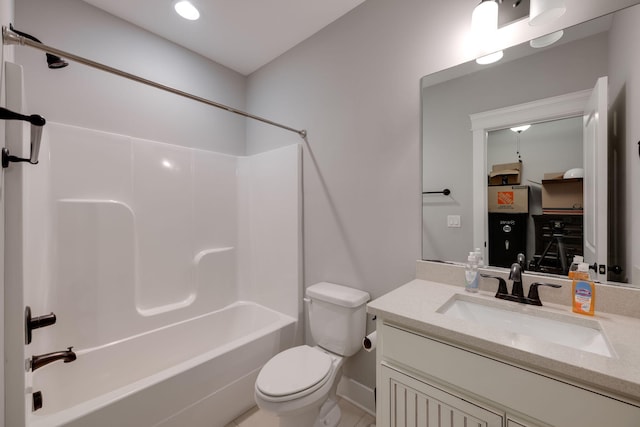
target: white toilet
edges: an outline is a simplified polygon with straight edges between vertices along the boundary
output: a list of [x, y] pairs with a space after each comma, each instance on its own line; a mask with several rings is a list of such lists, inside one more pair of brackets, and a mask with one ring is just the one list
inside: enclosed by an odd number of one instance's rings
[[368, 293], [344, 286], [323, 282], [308, 287], [306, 293], [309, 303], [309, 324], [312, 335], [317, 344], [316, 348], [304, 345], [288, 349], [271, 358], [260, 371], [255, 384], [255, 397], [258, 407], [279, 417], [281, 427], [334, 427], [338, 425], [341, 416], [339, 407], [336, 402], [336, 389], [341, 376], [344, 359], [355, 354], [359, 350], [366, 331], [366, 303], [370, 298]]

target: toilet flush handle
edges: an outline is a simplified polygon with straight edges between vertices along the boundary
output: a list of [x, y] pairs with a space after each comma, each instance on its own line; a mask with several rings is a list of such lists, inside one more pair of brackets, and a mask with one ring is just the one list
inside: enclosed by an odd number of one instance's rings
[[311, 303], [311, 299], [306, 297], [303, 298], [304, 303], [309, 304]]

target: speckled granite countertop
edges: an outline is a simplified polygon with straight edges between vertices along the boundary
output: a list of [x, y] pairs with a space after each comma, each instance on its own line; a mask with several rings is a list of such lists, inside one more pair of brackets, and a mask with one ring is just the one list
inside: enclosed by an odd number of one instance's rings
[[[426, 280], [416, 279], [368, 303], [368, 312], [377, 316], [388, 323], [395, 324], [431, 337], [462, 346], [501, 360], [569, 380], [636, 403], [640, 405], [640, 319], [614, 314], [596, 312], [594, 317], [573, 314], [569, 306], [550, 303], [545, 303], [544, 307], [527, 306], [494, 298], [494, 293], [483, 291], [473, 294], [466, 292], [463, 287], [444, 284]], [[452, 298], [456, 298], [457, 293], [463, 298], [470, 296], [481, 299], [487, 304], [535, 315], [537, 311], [544, 311], [546, 316], [572, 317], [579, 323], [586, 318], [598, 321], [615, 353], [610, 357], [584, 351], [494, 327], [455, 318], [439, 313], [438, 310]]]

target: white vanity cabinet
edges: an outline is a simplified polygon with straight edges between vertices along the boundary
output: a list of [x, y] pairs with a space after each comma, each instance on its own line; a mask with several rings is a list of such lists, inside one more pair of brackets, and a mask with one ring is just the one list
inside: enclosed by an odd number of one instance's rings
[[[381, 368], [381, 384], [386, 385], [385, 389], [388, 393], [389, 427], [431, 427], [436, 426], [465, 427], [469, 426], [480, 427], [502, 427], [504, 419], [503, 414], [490, 408], [470, 403], [462, 398], [431, 385], [423, 380], [418, 380], [383, 364]], [[387, 402], [387, 398], [383, 402]]]
[[579, 384], [541, 373], [464, 348], [464, 343], [458, 344], [438, 340], [400, 326], [388, 324], [378, 316], [377, 385], [377, 427], [600, 427], [609, 425], [619, 427], [640, 427], [640, 406], [592, 390]]

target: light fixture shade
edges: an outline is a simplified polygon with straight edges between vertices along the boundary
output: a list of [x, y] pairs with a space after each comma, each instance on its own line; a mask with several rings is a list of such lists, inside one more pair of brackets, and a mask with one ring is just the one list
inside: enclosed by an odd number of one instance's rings
[[200, 18], [200, 13], [196, 7], [188, 0], [179, 0], [174, 3], [174, 9], [179, 15], [185, 19], [190, 20], [196, 20]]
[[478, 6], [476, 6], [472, 14], [472, 30], [475, 35], [484, 35], [497, 29], [498, 25], [498, 3], [492, 0], [486, 0], [481, 2]]
[[563, 37], [564, 32], [565, 31], [562, 30], [534, 39], [530, 41], [530, 46], [534, 48], [541, 48], [546, 47], [558, 41]]
[[[472, 22], [471, 27], [474, 40], [481, 53], [491, 52], [492, 47], [495, 43], [498, 26], [498, 3], [493, 0], [484, 0], [475, 8], [472, 14]], [[489, 64], [497, 61], [501, 59], [503, 55], [503, 51], [499, 51], [487, 55], [483, 55], [475, 59], [477, 63], [483, 65]]]
[[510, 130], [514, 132], [519, 133], [523, 132], [530, 128], [532, 126], [529, 124], [525, 125], [524, 125], [513, 127], [511, 127]]
[[485, 65], [493, 63], [499, 61], [503, 56], [503, 51], [499, 51], [491, 54], [480, 57], [476, 59], [476, 63], [480, 65]]
[[561, 16], [566, 12], [566, 8], [564, 0], [530, 0], [529, 25], [534, 26], [545, 25], [550, 23]]

